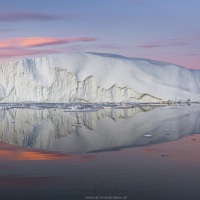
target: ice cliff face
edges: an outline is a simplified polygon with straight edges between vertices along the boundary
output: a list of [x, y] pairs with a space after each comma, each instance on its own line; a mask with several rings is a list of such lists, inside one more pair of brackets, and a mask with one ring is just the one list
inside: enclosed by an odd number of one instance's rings
[[25, 102], [23, 101], [67, 103], [68, 102], [119, 102], [123, 101], [138, 102], [160, 102], [169, 100], [176, 101], [180, 100], [183, 101], [200, 101], [200, 73], [197, 71], [189, 70], [175, 65], [159, 62], [151, 61], [143, 59], [136, 59], [104, 54], [84, 53], [69, 53], [65, 54], [52, 55], [47, 57], [32, 59], [25, 59], [0, 65], [0, 102]]

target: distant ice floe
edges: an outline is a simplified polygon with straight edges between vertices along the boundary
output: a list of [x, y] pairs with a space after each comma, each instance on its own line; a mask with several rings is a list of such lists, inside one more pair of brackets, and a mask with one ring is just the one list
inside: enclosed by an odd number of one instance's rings
[[154, 136], [150, 134], [146, 134], [142, 136], [145, 136], [143, 137], [151, 138]]

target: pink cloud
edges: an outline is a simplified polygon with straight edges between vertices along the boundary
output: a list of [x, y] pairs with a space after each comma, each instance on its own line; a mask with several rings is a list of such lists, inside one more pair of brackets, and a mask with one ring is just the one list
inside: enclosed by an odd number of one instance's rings
[[39, 47], [46, 46], [63, 44], [75, 42], [83, 42], [94, 41], [97, 39], [93, 38], [82, 37], [80, 38], [66, 38], [62, 39], [58, 38], [47, 38], [35, 37], [31, 37], [29, 38], [14, 38], [5, 40], [0, 42], [0, 49], [10, 49], [14, 48], [31, 47]]
[[178, 39], [171, 39], [167, 40], [155, 41], [143, 44], [138, 46], [138, 47], [145, 48], [156, 48], [170, 46], [182, 46], [187, 45], [189, 44], [185, 42]]
[[[60, 45], [79, 42], [91, 42], [96, 40], [97, 39], [88, 37], [70, 38], [52, 38], [34, 37], [31, 37], [27, 38], [14, 38], [1, 41], [0, 42], [0, 58], [1, 58], [0, 62], [2, 63], [6, 61], [10, 60], [16, 57], [24, 57], [34, 55], [46, 55], [56, 53], [64, 52], [64, 46], [60, 47], [58, 46]], [[74, 51], [72, 47], [71, 49], [70, 46], [66, 47], [65, 48], [68, 48], [68, 51]], [[52, 46], [54, 46], [57, 45], [57, 47], [52, 48]]]

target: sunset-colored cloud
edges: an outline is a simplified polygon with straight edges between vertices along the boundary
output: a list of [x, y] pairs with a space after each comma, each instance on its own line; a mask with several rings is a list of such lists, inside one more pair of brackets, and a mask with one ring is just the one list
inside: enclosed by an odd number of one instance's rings
[[[10, 58], [27, 56], [32, 55], [44, 55], [63, 52], [62, 48], [58, 47], [58, 45], [62, 45], [71, 43], [86, 42], [91, 42], [96, 40], [96, 38], [87, 37], [71, 38], [54, 38], [34, 37], [29, 37], [27, 38], [13, 38], [0, 41], [0, 58], [6, 58]], [[57, 44], [57, 47], [52, 48], [52, 46], [56, 46]], [[3, 61], [2, 59], [1, 60], [0, 62], [4, 62]]]
[[151, 42], [140, 45], [137, 47], [146, 48], [156, 48], [170, 46], [182, 46], [187, 45], [189, 44], [185, 42], [177, 39], [169, 39], [171, 40], [167, 40], [155, 41]]
[[30, 37], [28, 38], [14, 38], [1, 41], [0, 42], [0, 48], [3, 49], [8, 49], [24, 47], [39, 47], [52, 45], [56, 45], [69, 43], [76, 42], [83, 42], [94, 41], [97, 39], [93, 38], [82, 37], [78, 38], [50, 38], [34, 37]]

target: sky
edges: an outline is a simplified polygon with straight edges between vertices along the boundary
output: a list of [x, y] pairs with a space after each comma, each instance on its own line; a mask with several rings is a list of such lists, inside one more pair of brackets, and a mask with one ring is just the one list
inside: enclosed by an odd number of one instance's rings
[[118, 54], [129, 57], [134, 57], [145, 58], [173, 63], [179, 65], [192, 69], [200, 69], [200, 10], [200, 1], [198, 0], [113, 0], [51, 0], [0, 0], [0, 63], [15, 59], [31, 57], [37, 57], [50, 54], [64, 52], [96, 52]]

